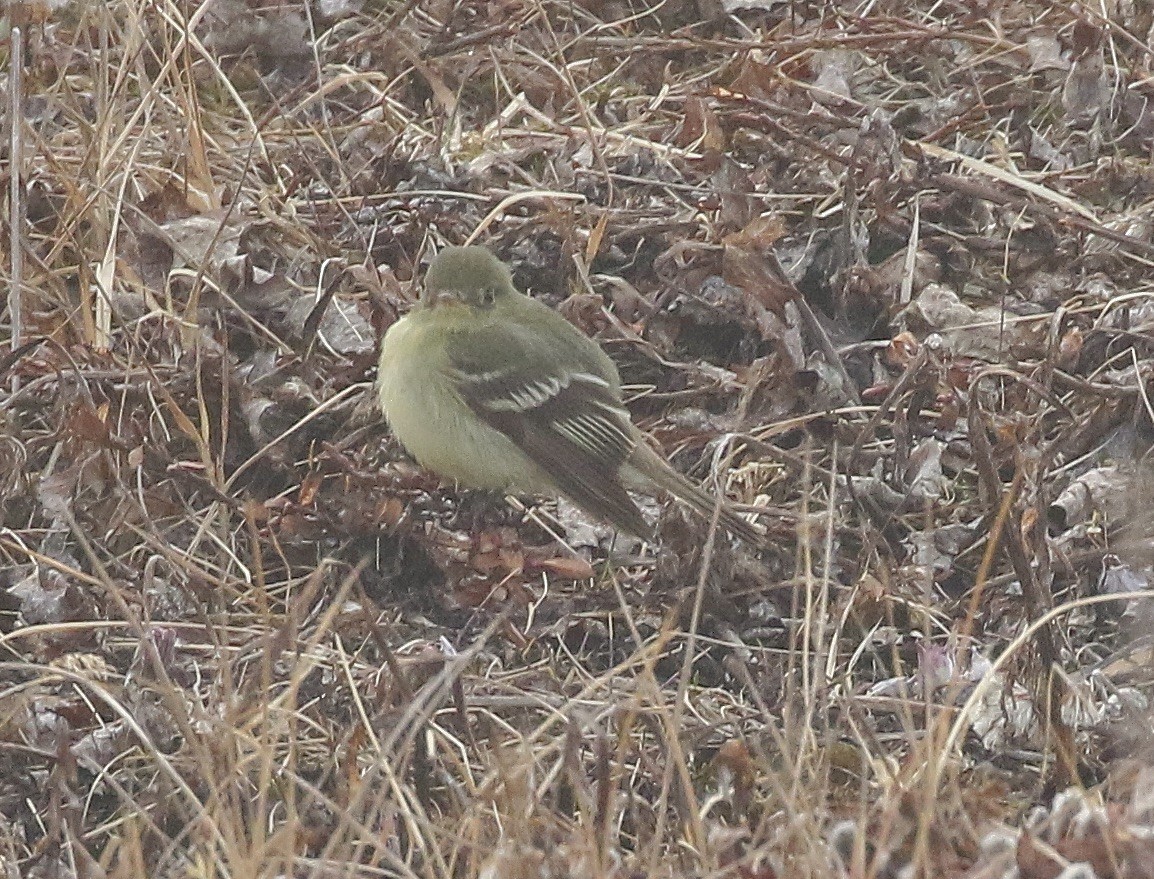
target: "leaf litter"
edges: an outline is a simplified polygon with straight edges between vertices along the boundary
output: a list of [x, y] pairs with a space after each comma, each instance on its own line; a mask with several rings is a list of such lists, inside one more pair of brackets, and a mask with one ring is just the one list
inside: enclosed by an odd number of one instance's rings
[[[0, 712], [0, 856], [9, 875], [792, 876], [1151, 877], [1151, 654], [1152, 230], [1150, 11], [1141, 5], [709, 3], [245, 2], [9, 2], [0, 29], [21, 28], [25, 58], [16, 236], [24, 258], [18, 294], [23, 333], [0, 363], [0, 639], [4, 648]], [[632, 413], [676, 465], [761, 516], [767, 547], [736, 547], [678, 508], [648, 503], [662, 540], [643, 544], [543, 498], [500, 499], [447, 486], [406, 459], [374, 409], [375, 341], [415, 300], [423, 267], [437, 246], [481, 240], [511, 264], [516, 282], [599, 340], [621, 368]]]

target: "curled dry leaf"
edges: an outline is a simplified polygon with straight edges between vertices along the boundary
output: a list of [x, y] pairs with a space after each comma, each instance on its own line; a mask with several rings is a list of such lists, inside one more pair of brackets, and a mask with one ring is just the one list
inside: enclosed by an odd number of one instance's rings
[[1040, 321], [1023, 320], [994, 305], [977, 309], [965, 304], [955, 292], [939, 284], [929, 284], [915, 300], [901, 313], [900, 318], [911, 331], [923, 337], [933, 331], [941, 336], [947, 348], [957, 357], [970, 357], [991, 362], [1002, 361], [1011, 350], [1021, 353], [1043, 351], [1045, 327]]
[[532, 559], [528, 566], [528, 570], [539, 569], [550, 575], [563, 580], [587, 580], [593, 578], [595, 574], [594, 569], [590, 562], [585, 559], [570, 555], [564, 555], [541, 559]]
[[347, 357], [370, 354], [376, 348], [376, 334], [370, 322], [361, 312], [356, 303], [338, 295], [331, 298], [317, 323], [313, 310], [317, 300], [312, 297], [301, 297], [292, 302], [285, 319], [285, 323], [293, 338], [307, 337], [306, 326], [316, 324], [316, 338], [330, 353]]
[[946, 445], [938, 440], [930, 438], [919, 443], [911, 452], [907, 466], [906, 477], [907, 490], [911, 499], [922, 501], [934, 501], [942, 496], [944, 485], [944, 478], [942, 468], [942, 454]]
[[784, 233], [783, 222], [778, 215], [755, 217], [738, 231], [724, 237], [723, 276], [728, 283], [745, 291], [754, 302], [771, 311], [780, 318], [784, 316], [785, 305], [794, 297], [794, 289], [783, 276], [773, 248]]
[[1087, 520], [1094, 514], [1100, 515], [1108, 521], [1120, 521], [1129, 511], [1131, 500], [1131, 488], [1134, 483], [1135, 474], [1133, 470], [1116, 465], [1094, 468], [1083, 474], [1068, 485], [1050, 506], [1047, 512], [1051, 527], [1063, 531]]
[[706, 100], [698, 96], [690, 96], [684, 103], [682, 123], [675, 136], [677, 145], [688, 148], [692, 147], [702, 151], [723, 151], [726, 147], [726, 138], [717, 116]]
[[907, 330], [899, 333], [891, 339], [890, 343], [885, 350], [884, 359], [887, 366], [903, 370], [907, 367], [920, 350], [920, 344], [914, 334]]

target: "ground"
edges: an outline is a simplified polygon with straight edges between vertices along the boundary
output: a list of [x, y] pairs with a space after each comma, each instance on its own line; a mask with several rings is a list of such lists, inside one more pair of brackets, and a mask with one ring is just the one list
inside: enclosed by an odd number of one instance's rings
[[[1080, 862], [1097, 877], [1154, 878], [1151, 445], [1154, 306], [1154, 14], [1145, 3], [893, 2], [362, 0], [57, 3], [5, 4], [5, 133], [17, 100], [23, 120], [4, 148], [5, 353], [0, 359], [0, 856], [7, 876], [834, 877], [1056, 877]], [[675, 466], [729, 499], [766, 529], [763, 546], [734, 541], [664, 498], [640, 498], [658, 536], [642, 543], [549, 498], [472, 494], [418, 469], [390, 437], [372, 393], [378, 338], [418, 298], [423, 267], [441, 246], [482, 242], [511, 265], [516, 283], [598, 340], [620, 367], [631, 413]]]

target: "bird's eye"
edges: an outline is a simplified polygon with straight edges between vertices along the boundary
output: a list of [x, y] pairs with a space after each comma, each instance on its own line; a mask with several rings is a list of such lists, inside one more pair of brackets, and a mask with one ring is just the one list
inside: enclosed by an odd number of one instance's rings
[[481, 291], [480, 296], [480, 302], [483, 307], [490, 307], [494, 304], [495, 298], [495, 291], [489, 287]]

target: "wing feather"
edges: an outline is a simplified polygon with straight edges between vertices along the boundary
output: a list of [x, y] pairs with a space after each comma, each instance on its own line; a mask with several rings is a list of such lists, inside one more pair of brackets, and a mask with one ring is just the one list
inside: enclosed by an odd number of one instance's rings
[[529, 380], [501, 369], [474, 373], [459, 365], [456, 376], [462, 399], [487, 423], [505, 435], [552, 478], [558, 488], [590, 513], [603, 517], [636, 535], [648, 535], [652, 529], [620, 481], [620, 471], [637, 444], [635, 431], [610, 382], [594, 373], [575, 372]]

